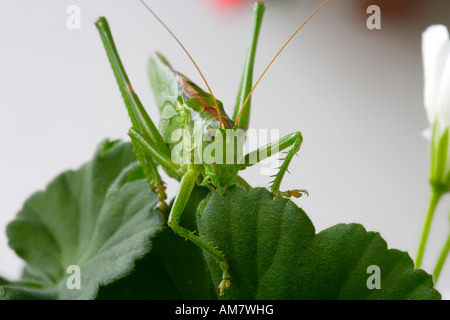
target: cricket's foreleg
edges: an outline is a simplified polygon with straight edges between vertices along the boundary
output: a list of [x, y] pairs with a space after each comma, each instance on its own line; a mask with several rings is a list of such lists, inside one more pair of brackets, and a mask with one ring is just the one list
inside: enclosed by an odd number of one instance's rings
[[300, 197], [304, 194], [309, 195], [306, 189], [299, 189], [283, 191], [280, 191], [281, 182], [285, 174], [288, 170], [288, 167], [293, 157], [299, 150], [303, 140], [302, 136], [300, 132], [296, 132], [283, 137], [277, 141], [271, 143], [248, 154], [244, 158], [244, 162], [242, 169], [253, 165], [287, 148], [289, 148], [284, 159], [280, 159], [284, 161], [283, 162], [270, 187], [271, 190], [274, 195], [280, 197]]
[[217, 247], [203, 240], [193, 232], [179, 225], [181, 218], [181, 216], [185, 208], [190, 195], [201, 172], [199, 167], [192, 167], [183, 177], [180, 184], [176, 198], [170, 213], [168, 224], [176, 233], [184, 238], [189, 240], [208, 252], [219, 262], [219, 265], [223, 273], [222, 280], [219, 286], [220, 291], [220, 295], [224, 295], [224, 290], [229, 289], [231, 285], [230, 279], [230, 275], [228, 271], [229, 267], [228, 263], [222, 251], [219, 251]]
[[129, 135], [135, 144], [139, 145], [141, 149], [158, 163], [160, 164], [170, 177], [180, 180], [181, 178], [178, 172], [179, 166], [173, 162], [171, 158], [159, 150], [157, 146], [153, 141], [145, 139], [143, 135], [134, 128], [130, 128]]
[[296, 132], [288, 136], [289, 138], [288, 140], [291, 145], [282, 164], [279, 169], [278, 173], [276, 174], [271, 186], [272, 193], [273, 193], [277, 196], [289, 197], [294, 196], [292, 197], [299, 198], [304, 194], [309, 195], [307, 189], [299, 189], [289, 190], [282, 192], [280, 189], [281, 182], [285, 174], [288, 170], [289, 165], [293, 157], [299, 150], [303, 140], [302, 136], [300, 132]]
[[131, 137], [131, 141], [137, 157], [141, 166], [144, 175], [151, 190], [155, 191], [158, 195], [159, 204], [159, 208], [162, 213], [167, 220], [168, 216], [168, 206], [166, 202], [167, 196], [165, 192], [166, 188], [165, 184], [160, 175], [154, 162], [151, 157], [147, 156], [142, 149], [141, 145], [139, 143], [135, 138]]

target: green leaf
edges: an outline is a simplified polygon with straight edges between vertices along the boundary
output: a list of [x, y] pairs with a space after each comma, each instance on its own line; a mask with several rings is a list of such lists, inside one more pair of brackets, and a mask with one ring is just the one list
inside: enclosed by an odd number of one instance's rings
[[1, 277], [0, 278], [0, 286], [3, 285], [5, 285], [9, 283], [10, 282], [5, 279]]
[[55, 291], [50, 288], [45, 288], [38, 284], [22, 282], [18, 282], [16, 283], [11, 283], [7, 285], [1, 286], [0, 284], [0, 300], [35, 300], [39, 299], [41, 300], [56, 299]]
[[[159, 300], [196, 299], [218, 299], [215, 291], [200, 248], [192, 243], [184, 240], [166, 226], [156, 237], [152, 239], [153, 245], [152, 251], [137, 263], [134, 271], [129, 275], [108, 286], [100, 288], [98, 299], [155, 299]], [[196, 230], [196, 214], [198, 205], [210, 191], [205, 187], [195, 187], [192, 193], [182, 217], [182, 224], [190, 230]]]
[[[161, 227], [161, 219], [157, 211], [153, 210], [158, 200], [156, 195], [150, 192], [145, 180], [135, 180], [139, 177], [136, 159], [129, 143], [111, 142], [106, 141], [99, 146], [93, 160], [75, 171], [68, 171], [60, 175], [49, 184], [45, 191], [37, 192], [28, 199], [14, 221], [8, 225], [7, 230], [10, 245], [27, 263], [23, 276], [23, 283], [12, 284], [0, 287], [0, 294], [3, 298], [26, 299], [47, 299], [51, 298], [64, 299], [91, 299], [96, 296], [99, 286], [108, 284], [131, 272], [135, 261], [150, 250], [150, 239]], [[69, 289], [66, 282], [74, 273], [66, 273], [70, 265], [80, 266], [81, 289]]]
[[[240, 187], [232, 187], [222, 197], [215, 191], [199, 206], [198, 223], [200, 234], [204, 234], [207, 241], [213, 241], [225, 253], [229, 262], [232, 286], [226, 293], [225, 299], [440, 299], [440, 295], [433, 287], [432, 277], [422, 270], [414, 268], [413, 262], [407, 253], [387, 248], [387, 244], [378, 233], [368, 232], [359, 224], [338, 224], [317, 234], [308, 216], [289, 199], [274, 199], [270, 192], [262, 188], [252, 189], [248, 194]], [[372, 275], [367, 269], [373, 265], [378, 266], [380, 271], [381, 289], [368, 289], [367, 282]], [[215, 284], [219, 285], [222, 275], [214, 258], [205, 253], [208, 266]]]

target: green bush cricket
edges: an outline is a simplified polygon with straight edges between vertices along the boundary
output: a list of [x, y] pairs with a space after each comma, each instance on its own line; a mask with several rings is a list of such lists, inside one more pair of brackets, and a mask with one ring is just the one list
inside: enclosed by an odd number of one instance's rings
[[[141, 0], [146, 7], [171, 34], [187, 54], [198, 70], [208, 88], [208, 93], [201, 89], [186, 77], [172, 68], [162, 55], [156, 53], [150, 58], [149, 69], [151, 83], [161, 115], [160, 125], [158, 130], [133, 90], [117, 51], [106, 19], [100, 16], [96, 24], [127, 108], [132, 124], [129, 134], [134, 149], [148, 184], [159, 196], [161, 212], [167, 216], [168, 208], [166, 202], [165, 185], [157, 169], [157, 165], [161, 166], [169, 176], [181, 182], [168, 218], [168, 225], [179, 235], [191, 241], [211, 254], [218, 261], [223, 274], [222, 281], [219, 286], [220, 296], [231, 286], [229, 265], [223, 252], [191, 231], [180, 226], [181, 217], [190, 195], [195, 185], [203, 184], [212, 190], [216, 189], [222, 194], [223, 190], [234, 184], [249, 189], [249, 185], [237, 173], [287, 148], [286, 156], [271, 184], [270, 188], [275, 197], [299, 197], [303, 194], [307, 194], [307, 190], [296, 190], [280, 191], [280, 184], [294, 155], [299, 151], [303, 139], [300, 132], [293, 133], [241, 157], [241, 149], [231, 155], [231, 161], [227, 161], [230, 151], [244, 146], [235, 142], [235, 137], [248, 130], [251, 104], [250, 97], [261, 79], [280, 53], [305, 24], [329, 1], [327, 0], [302, 24], [279, 51], [253, 86], [252, 76], [257, 42], [265, 6], [262, 2], [256, 2], [253, 6], [253, 13], [251, 35], [246, 55], [244, 68], [232, 119], [228, 117], [220, 101], [216, 99], [198, 66], [181, 43], [152, 10]], [[200, 145], [199, 150], [187, 153], [181, 157], [181, 163], [173, 160], [174, 149], [180, 146], [182, 150], [191, 150]], [[214, 143], [212, 157], [208, 158], [205, 153]], [[181, 135], [174, 142], [174, 134], [179, 129], [183, 130]], [[232, 139], [223, 138], [231, 131]]]

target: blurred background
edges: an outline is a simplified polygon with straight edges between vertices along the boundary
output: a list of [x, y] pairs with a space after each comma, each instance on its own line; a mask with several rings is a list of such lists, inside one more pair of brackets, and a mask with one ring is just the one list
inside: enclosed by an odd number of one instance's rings
[[[415, 257], [430, 190], [427, 181], [429, 163], [427, 142], [421, 135], [428, 126], [423, 105], [423, 71], [421, 51], [421, 33], [431, 24], [450, 25], [450, 2], [441, 0], [332, 0], [310, 21], [274, 64], [253, 95], [251, 127], [258, 129], [279, 129], [281, 136], [299, 130], [303, 133], [304, 142], [281, 188], [306, 188], [311, 196], [293, 200], [308, 213], [318, 232], [337, 223], [361, 223], [370, 231], [380, 232], [390, 247], [406, 251]], [[105, 138], [126, 138], [130, 122], [94, 23], [101, 14], [108, 18], [118, 49], [135, 90], [156, 123], [159, 117], [149, 85], [146, 69], [150, 53], [157, 50], [164, 54], [174, 67], [203, 87], [202, 79], [178, 45], [137, 0], [19, 0], [0, 0], [0, 242], [0, 276], [18, 280], [23, 263], [8, 246], [5, 228], [33, 192], [41, 190], [61, 171], [77, 168], [90, 159], [98, 143]], [[149, 4], [181, 40], [199, 64], [217, 97], [222, 100], [228, 113], [232, 114], [250, 31], [251, 0], [147, 0]], [[277, 51], [301, 23], [321, 4], [323, 0], [268, 0], [257, 53], [255, 77], [259, 75]], [[449, 230], [450, 197], [446, 196], [436, 212], [423, 267], [431, 272]], [[381, 30], [369, 30], [366, 25], [368, 5], [381, 7]], [[76, 4], [81, 10], [81, 29], [68, 30], [66, 8]], [[267, 186], [271, 178], [260, 175], [260, 167], [254, 166], [242, 174], [254, 186]], [[450, 261], [444, 267], [437, 287], [446, 298], [450, 298]], [[170, 195], [174, 195], [177, 185], [176, 181], [168, 181]]]

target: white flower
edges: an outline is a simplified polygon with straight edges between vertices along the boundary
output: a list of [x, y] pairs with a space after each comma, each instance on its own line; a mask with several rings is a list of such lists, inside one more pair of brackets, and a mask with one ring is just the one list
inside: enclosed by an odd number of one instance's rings
[[422, 34], [422, 49], [424, 69], [424, 102], [429, 122], [433, 126], [436, 120], [445, 127], [450, 127], [450, 42], [448, 30], [444, 25], [432, 25]]
[[448, 132], [450, 125], [450, 42], [448, 30], [445, 26], [439, 25], [429, 26], [422, 36], [422, 49], [424, 69], [424, 103], [428, 119], [433, 130], [432, 140], [431, 165], [431, 173], [430, 177], [431, 183], [438, 187], [442, 187], [447, 190], [450, 190], [450, 155], [447, 154], [450, 149], [448, 145]]
[[[429, 181], [431, 185], [432, 191], [425, 221], [417, 254], [416, 262], [416, 266], [420, 267], [425, 249], [433, 217], [436, 207], [444, 193], [450, 192], [450, 153], [449, 140], [450, 116], [450, 43], [449, 34], [447, 28], [441, 25], [430, 26], [422, 35], [422, 49], [424, 69], [424, 102], [427, 115], [429, 121], [432, 129], [431, 134], [431, 161]], [[436, 280], [439, 274], [440, 269], [435, 269], [435, 274]], [[438, 264], [442, 261], [440, 257]]]

